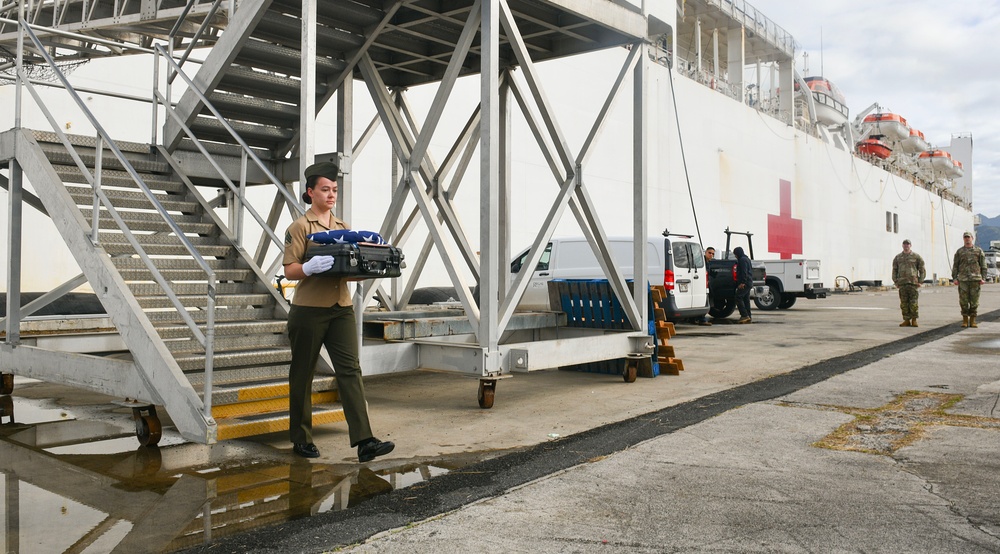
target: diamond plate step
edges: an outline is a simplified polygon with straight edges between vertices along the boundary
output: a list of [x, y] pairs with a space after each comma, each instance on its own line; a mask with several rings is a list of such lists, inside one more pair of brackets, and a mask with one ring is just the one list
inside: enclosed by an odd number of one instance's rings
[[[160, 271], [164, 278], [171, 281], [177, 281], [206, 282], [206, 278], [205, 273], [201, 270], [168, 269]], [[252, 273], [250, 269], [221, 269], [215, 271], [217, 280], [222, 281], [237, 281], [241, 282], [246, 281], [251, 278]], [[129, 281], [153, 281], [152, 275], [149, 270], [139, 269], [123, 269], [119, 271], [124, 280]]]
[[[250, 294], [255, 292], [256, 286], [252, 283], [219, 283], [216, 290], [217, 294]], [[157, 296], [165, 294], [159, 284], [153, 283], [128, 283], [130, 289], [136, 297], [149, 296]], [[205, 295], [207, 292], [207, 285], [200, 283], [174, 283], [171, 287], [175, 294], [182, 295]]]
[[[217, 425], [217, 439], [225, 440], [276, 432], [287, 432], [289, 419], [287, 413], [283, 415], [264, 414], [263, 415], [216, 419]], [[314, 401], [312, 420], [314, 426], [330, 424], [345, 421], [344, 409], [339, 405], [317, 405]]]
[[[270, 308], [245, 309], [237, 308], [216, 309], [215, 317], [216, 323], [231, 321], [246, 322], [256, 320], [267, 320], [272, 319], [274, 310]], [[176, 311], [171, 310], [160, 312], [147, 312], [146, 315], [154, 325], [162, 325], [179, 324], [184, 321]], [[207, 318], [206, 312], [198, 310], [188, 312], [191, 318], [198, 323], [205, 323]]]
[[[214, 368], [229, 368], [245, 366], [290, 363], [292, 354], [288, 348], [282, 349], [267, 349], [255, 351], [217, 354], [214, 358]], [[180, 368], [185, 371], [198, 369], [203, 370], [205, 366], [205, 357], [201, 355], [176, 357], [175, 360]]]
[[[143, 245], [143, 250], [147, 255], [154, 256], [190, 256], [189, 252], [186, 247], [178, 243], [174, 245], [161, 244]], [[194, 245], [197, 252], [204, 257], [226, 257], [232, 255], [235, 250], [233, 247], [224, 245]], [[125, 243], [112, 243], [100, 243], [104, 250], [113, 256], [118, 255], [128, 255], [137, 254], [137, 252], [131, 244]]]
[[[166, 174], [170, 173], [170, 166], [166, 162], [138, 159], [126, 157], [133, 168], [140, 172]], [[75, 164], [74, 158], [60, 145], [41, 145], [47, 159], [54, 164], [66, 165]], [[105, 152], [102, 162], [102, 168], [116, 170], [123, 170], [125, 166], [110, 152]], [[90, 153], [77, 151], [79, 157], [87, 167], [95, 167], [97, 155]]]
[[[289, 140], [294, 137], [295, 133], [292, 129], [260, 124], [237, 121], [229, 121], [231, 126], [250, 146], [265, 146]], [[220, 141], [233, 140], [229, 133], [217, 119], [199, 116], [190, 126], [200, 139]]]
[[[149, 154], [151, 150], [149, 145], [145, 143], [141, 143], [117, 140], [113, 143], [124, 153]], [[58, 135], [50, 131], [33, 130], [32, 133], [37, 142], [44, 146], [49, 144], [56, 145], [63, 149], [63, 144]], [[66, 137], [73, 146], [83, 148], [96, 148], [97, 140], [96, 136], [67, 134]]]
[[[298, 76], [301, 68], [301, 50], [250, 38], [237, 54], [236, 61], [239, 65], [283, 73]], [[332, 74], [341, 72], [346, 66], [344, 61], [320, 55], [316, 59], [316, 71], [321, 74]], [[210, 97], [211, 102], [218, 107], [215, 97]]]
[[[130, 231], [167, 232], [172, 232], [171, 226], [157, 213], [118, 212]], [[184, 234], [209, 235], [217, 233], [219, 228], [212, 223], [202, 221], [196, 216], [173, 216], [178, 226]], [[99, 221], [99, 230], [120, 229], [117, 223], [102, 209]], [[80, 210], [89, 229], [92, 223], [91, 210]]]
[[[294, 106], [274, 101], [217, 91], [209, 95], [210, 101], [227, 119], [238, 120], [249, 120], [261, 124], [288, 128], [298, 120], [298, 108]], [[207, 116], [210, 112], [205, 108], [202, 114]]]
[[[102, 190], [117, 209], [141, 209], [150, 210], [155, 209], [149, 198], [142, 191], [126, 191], [104, 188], [102, 183]], [[201, 210], [200, 204], [193, 201], [184, 200], [183, 196], [177, 195], [155, 194], [153, 195], [167, 211], [192, 213]], [[66, 186], [65, 187], [80, 208], [91, 208], [94, 196], [92, 188], [87, 187]]]
[[[249, 321], [217, 323], [215, 327], [216, 337], [224, 336], [257, 335], [280, 333], [287, 333], [287, 322], [283, 320], [268, 320], [266, 321]], [[192, 338], [191, 330], [185, 325], [174, 325], [170, 326], [158, 326], [157, 330], [160, 336], [165, 339]], [[205, 328], [201, 325], [199, 328], [204, 332]]]
[[[193, 259], [173, 258], [160, 258], [155, 260], [155, 264], [158, 270], [201, 270], [201, 267], [197, 260]], [[112, 259], [112, 263], [120, 270], [139, 269], [147, 268], [146, 264], [141, 258], [135, 257], [117, 257]], [[218, 270], [235, 269], [236, 260], [226, 260], [211, 259], [202, 261], [214, 271]]]
[[[232, 404], [287, 398], [289, 394], [289, 385], [287, 379], [261, 383], [243, 386], [226, 388], [217, 388], [213, 393], [212, 399], [213, 403], [213, 414], [216, 408]], [[330, 374], [313, 379], [312, 388], [312, 393], [336, 392], [335, 385], [335, 377]], [[330, 402], [340, 400], [335, 397]]]
[[[242, 401], [234, 403], [222, 404], [215, 403], [213, 394], [213, 402], [212, 413], [214, 418], [219, 419], [242, 417], [266, 416], [280, 414], [287, 417], [289, 406], [289, 400], [287, 396], [275, 398]], [[326, 390], [328, 391], [313, 392], [311, 396], [313, 405], [322, 404], [331, 404], [338, 401], [339, 397], [337, 390]]]
[[[213, 371], [213, 384], [217, 387], [228, 385], [236, 385], [249, 382], [282, 379], [287, 380], [289, 369], [288, 363], [275, 365], [216, 370]], [[185, 373], [192, 387], [199, 391], [204, 384], [204, 371], [190, 371]]]
[[[248, 335], [215, 337], [213, 348], [216, 355], [223, 352], [240, 351], [258, 348], [289, 347], [287, 334], [274, 334]], [[200, 342], [192, 338], [166, 341], [166, 346], [173, 354], [196, 353], [204, 353], [204, 348]]]
[[[267, 306], [274, 300], [273, 296], [266, 294], [251, 294], [247, 295], [216, 295], [216, 307], [234, 306], [238, 307], [251, 306]], [[173, 308], [174, 304], [165, 296], [137, 297], [140, 306], [144, 309]], [[177, 298], [184, 307], [208, 308], [208, 299], [206, 294], [200, 295], [182, 295]]]
[[[143, 180], [151, 190], [168, 192], [181, 193], [188, 192], [183, 182], [173, 180], [167, 177], [140, 173]], [[139, 189], [138, 185], [127, 172], [102, 168], [102, 187], [109, 187]], [[75, 166], [59, 165], [54, 165], [57, 175], [66, 183], [89, 184], [80, 169]]]
[[[300, 86], [298, 80], [282, 75], [260, 72], [249, 68], [237, 66], [231, 66], [224, 74], [218, 86], [219, 90], [276, 100], [294, 104], [298, 103]], [[318, 82], [316, 86], [317, 92], [317, 98], [323, 96], [327, 88], [325, 84]]]

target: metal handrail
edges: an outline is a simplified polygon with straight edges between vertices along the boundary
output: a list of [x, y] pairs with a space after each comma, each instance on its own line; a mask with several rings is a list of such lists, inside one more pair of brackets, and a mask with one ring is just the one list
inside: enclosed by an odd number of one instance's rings
[[[98, 134], [97, 167], [99, 173], [103, 154], [102, 142], [106, 142], [108, 147], [149, 200], [154, 208], [206, 275], [207, 285], [206, 330], [203, 334], [198, 326], [128, 227], [100, 186], [100, 172], [95, 179], [34, 88], [27, 80], [22, 66], [17, 68], [24, 84], [92, 188], [95, 194], [149, 270], [155, 281], [159, 284], [195, 337], [205, 348], [205, 377], [204, 416], [211, 419], [211, 387], [214, 356], [214, 342], [215, 304], [217, 276], [160, 202], [74, 89], [25, 20], [19, 17], [19, 24], [74, 101]], [[95, 201], [93, 220], [97, 222], [99, 209]]]
[[296, 199], [288, 191], [281, 182], [268, 168], [245, 141], [211, 103], [203, 92], [198, 88], [190, 77], [180, 69], [175, 60], [166, 55], [166, 51], [160, 46], [156, 46], [155, 50], [164, 57], [168, 64], [174, 67], [188, 86], [190, 91], [196, 95], [201, 103], [207, 108], [230, 135], [236, 140], [243, 150], [271, 182], [276, 185], [290, 206], [297, 211], [298, 215], [302, 215], [304, 211], [298, 204]]
[[[66, 37], [106, 46], [117, 49], [130, 50], [143, 53], [153, 53], [152, 49], [135, 46], [87, 35], [80, 34], [26, 22], [22, 17], [18, 20], [13, 20], [5, 18], [0, 18], [0, 23], [8, 23], [16, 25], [23, 25], [26, 29], [33, 30], [39, 30], [54, 35]], [[45, 48], [40, 41], [32, 40], [36, 43], [36, 47], [43, 51]]]
[[[199, 27], [189, 41], [188, 45], [180, 57], [179, 64], [181, 67], [185, 64], [194, 48], [207, 28], [209, 23], [215, 16], [221, 4], [222, 0], [215, 0]], [[199, 0], [189, 0], [184, 10], [179, 16], [177, 21], [171, 30], [168, 35], [168, 43], [172, 53], [174, 38], [184, 20]], [[173, 82], [177, 74], [168, 74], [167, 80], [168, 84]]]
[[[189, 89], [209, 111], [239, 145], [246, 154], [279, 191], [291, 209], [295, 212], [296, 216], [301, 216], [305, 211], [278, 178], [269, 170], [267, 166], [229, 123], [226, 119], [209, 100], [205, 94], [196, 86], [192, 78], [183, 71], [174, 59], [168, 56], [163, 47], [158, 45], [155, 49], [188, 85]], [[199, 145], [199, 149], [203, 148], [186, 125], [181, 125], [187, 134]], [[259, 215], [252, 211], [256, 218], [266, 228], [270, 229]], [[221, 173], [229, 186], [235, 186]], [[157, 98], [163, 101], [162, 95], [156, 94]], [[281, 244], [281, 240], [274, 235], [275, 240]], [[221, 172], [221, 168], [216, 165], [216, 170]], [[208, 157], [204, 150], [202, 153]]]

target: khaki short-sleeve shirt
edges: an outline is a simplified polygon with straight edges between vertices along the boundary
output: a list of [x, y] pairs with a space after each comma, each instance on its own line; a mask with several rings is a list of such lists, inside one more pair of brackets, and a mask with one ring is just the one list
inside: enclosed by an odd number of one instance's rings
[[[314, 307], [351, 306], [352, 302], [347, 279], [322, 276], [308, 276], [297, 283], [292, 301], [294, 305]], [[307, 211], [304, 215], [293, 222], [285, 232], [283, 265], [287, 266], [292, 263], [304, 263], [306, 250], [310, 241], [305, 237], [313, 233], [336, 229], [349, 229], [347, 224], [332, 214], [329, 228], [320, 223], [312, 211]]]

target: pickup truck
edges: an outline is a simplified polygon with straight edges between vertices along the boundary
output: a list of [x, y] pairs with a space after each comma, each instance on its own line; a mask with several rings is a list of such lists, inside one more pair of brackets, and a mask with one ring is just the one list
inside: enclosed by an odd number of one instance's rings
[[753, 260], [752, 233], [731, 232], [727, 227], [726, 232], [726, 246], [721, 256], [709, 261], [707, 267], [709, 279], [709, 295], [711, 299], [711, 306], [708, 314], [714, 318], [725, 318], [732, 314], [736, 308], [735, 300], [736, 282], [736, 258], [731, 249], [731, 234], [737, 234], [746, 236], [748, 240], [748, 254], [751, 260], [754, 287], [750, 294], [755, 296], [764, 293], [766, 288], [766, 269], [763, 263]]
[[830, 291], [820, 281], [820, 260], [788, 259], [786, 260], [767, 260], [763, 261], [767, 271], [765, 290], [754, 297], [754, 302], [759, 309], [764, 310], [787, 309], [793, 306], [797, 298], [802, 297], [812, 299], [825, 298]]
[[[709, 313], [714, 317], [728, 317], [735, 307], [734, 299], [735, 275], [735, 258], [730, 260], [730, 244], [732, 235], [744, 235], [747, 239], [749, 256], [752, 260], [753, 268], [754, 288], [752, 292], [755, 305], [762, 310], [788, 309], [793, 306], [797, 298], [802, 297], [813, 299], [826, 297], [829, 291], [820, 281], [820, 261], [800, 259], [778, 260], [754, 260], [752, 241], [752, 233], [731, 231], [728, 227], [725, 231], [726, 239], [725, 259], [709, 262], [709, 285], [713, 306]], [[732, 277], [727, 276], [731, 269]]]

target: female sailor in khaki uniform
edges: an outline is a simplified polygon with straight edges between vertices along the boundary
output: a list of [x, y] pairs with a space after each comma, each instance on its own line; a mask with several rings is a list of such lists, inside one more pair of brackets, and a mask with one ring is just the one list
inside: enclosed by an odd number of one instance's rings
[[310, 165], [305, 171], [306, 185], [303, 200], [312, 206], [287, 228], [283, 264], [286, 278], [298, 281], [288, 317], [288, 331], [292, 355], [289, 376], [290, 397], [289, 422], [290, 439], [295, 453], [306, 458], [320, 457], [320, 453], [312, 441], [312, 418], [311, 391], [313, 378], [321, 347], [325, 346], [333, 363], [338, 390], [347, 422], [352, 447], [357, 446], [359, 461], [365, 462], [392, 451], [395, 444], [374, 439], [370, 426], [359, 358], [358, 338], [355, 323], [355, 314], [346, 278], [319, 275], [333, 266], [332, 256], [317, 256], [304, 263], [309, 234], [334, 229], [348, 229], [347, 224], [332, 214], [337, 199], [339, 167], [329, 161]]

